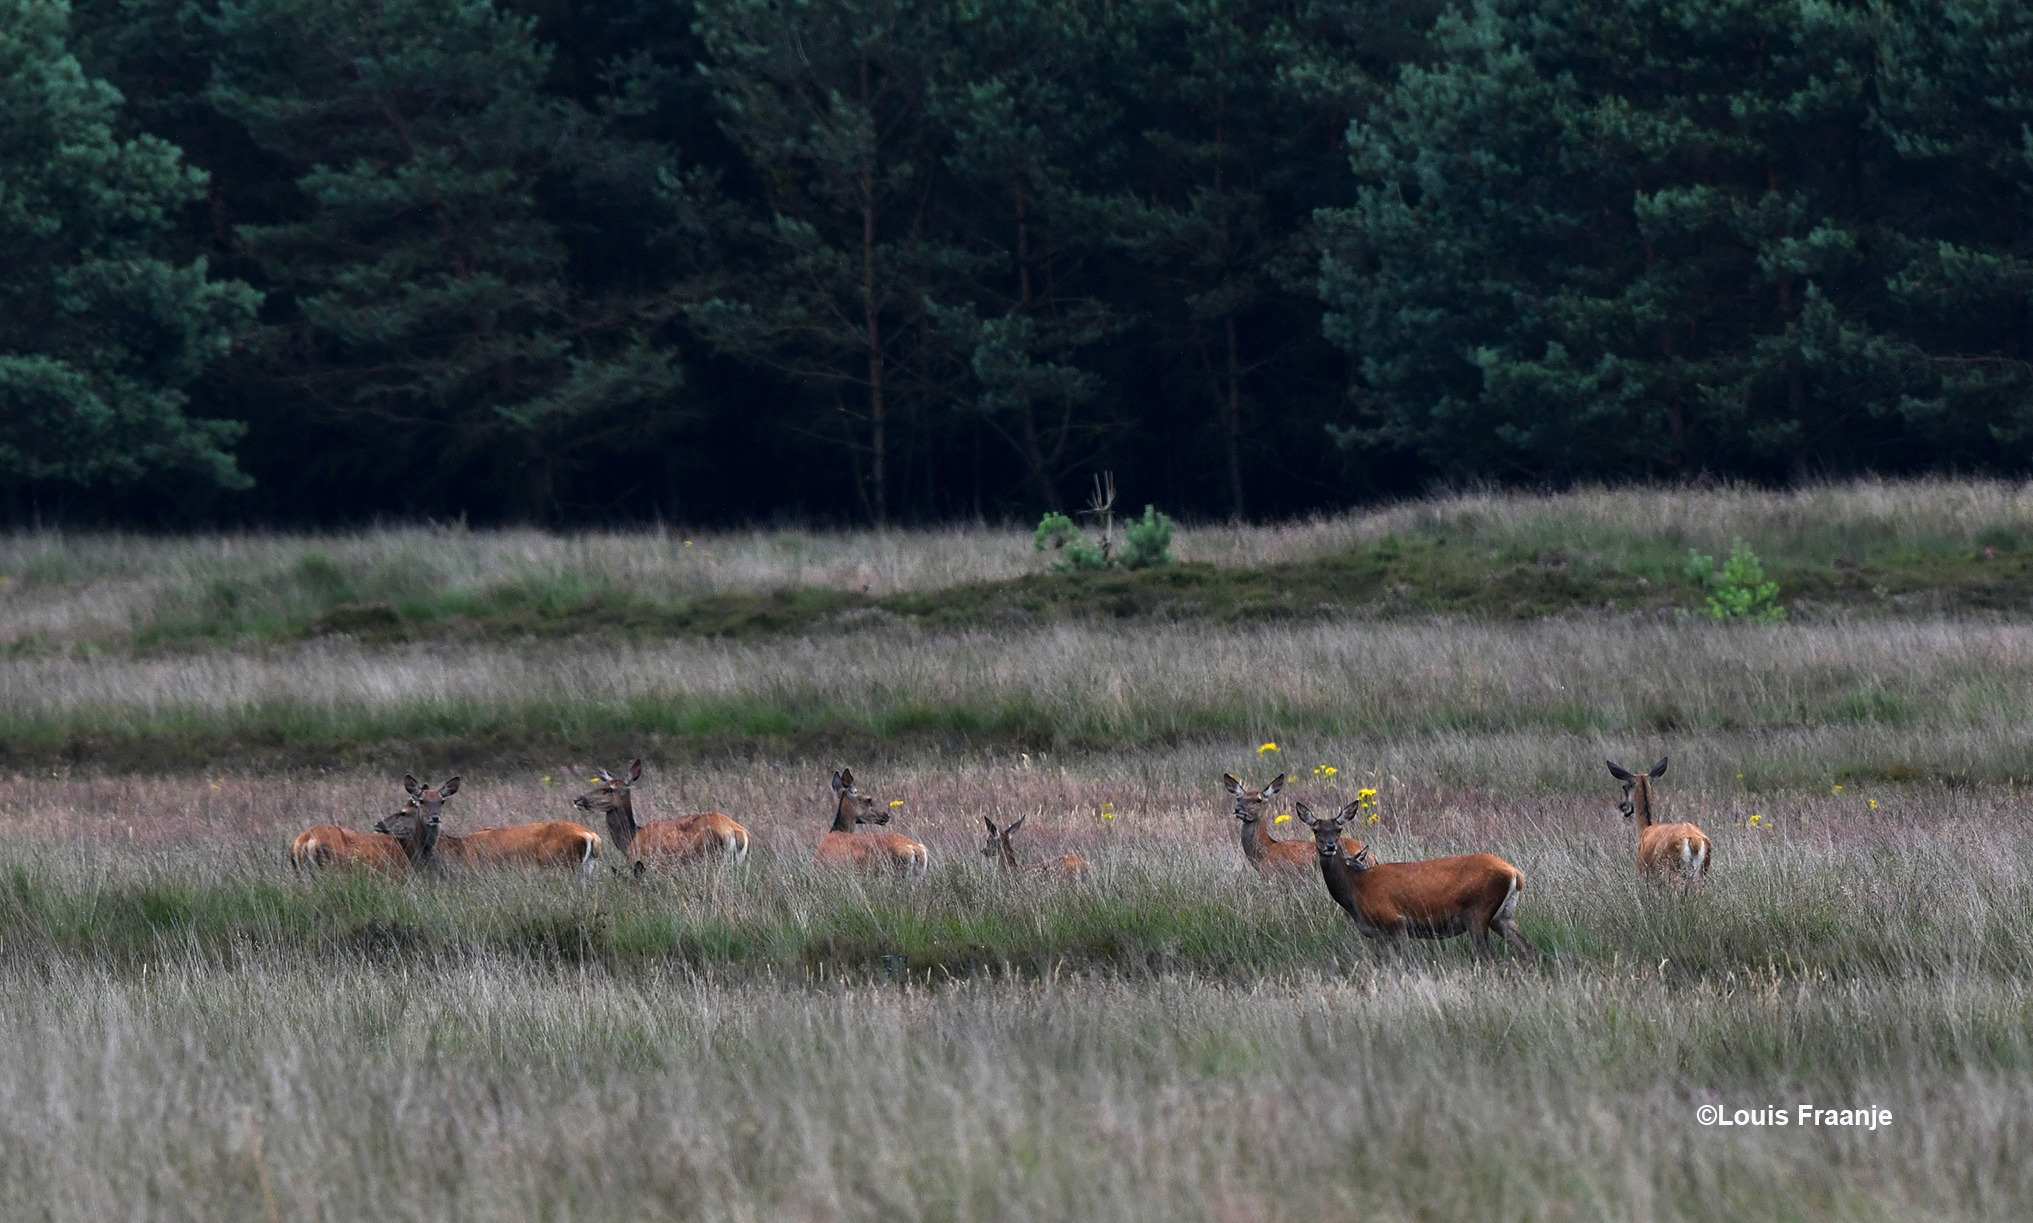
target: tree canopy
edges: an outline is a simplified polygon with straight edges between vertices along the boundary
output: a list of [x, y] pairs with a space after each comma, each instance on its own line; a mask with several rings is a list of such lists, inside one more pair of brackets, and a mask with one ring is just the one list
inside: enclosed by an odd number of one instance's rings
[[1058, 511], [1105, 468], [1133, 500], [1200, 516], [1286, 514], [1463, 478], [1531, 482], [2033, 467], [2033, 14], [2003, 0], [1904, 4], [1857, 0], [1475, 0], [687, 0], [578, 8], [524, 0], [129, 0], [0, 0], [0, 295], [0, 488], [11, 503], [145, 521], [342, 521], [393, 513], [560, 522], [635, 517], [903, 520]]

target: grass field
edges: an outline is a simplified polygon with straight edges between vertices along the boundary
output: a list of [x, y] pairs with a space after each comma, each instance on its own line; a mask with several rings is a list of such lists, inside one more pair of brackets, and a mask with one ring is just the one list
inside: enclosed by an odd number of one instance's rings
[[[14, 537], [0, 551], [0, 956], [0, 1217], [32, 1219], [1319, 1219], [2020, 1219], [2033, 1205], [2033, 863], [2022, 786], [2032, 774], [2033, 601], [2015, 603], [2020, 535], [2033, 540], [2033, 495], [2015, 484], [1930, 484], [1457, 497], [1303, 525], [1184, 532], [1200, 595], [1041, 576], [1020, 532], [591, 537], [413, 530], [314, 540]], [[310, 823], [365, 827], [397, 806], [401, 773], [463, 774], [452, 830], [565, 817], [588, 772], [647, 754], [641, 815], [724, 809], [755, 833], [749, 863], [659, 876], [294, 877], [283, 850]], [[1391, 951], [1361, 940], [1315, 878], [1272, 883], [1247, 872], [1217, 779], [1283, 773], [1316, 810], [1375, 786], [1379, 818], [1357, 829], [1386, 861], [1489, 850], [1524, 871], [1520, 922], [1545, 959], [1478, 965], [1464, 940]], [[842, 878], [810, 865], [842, 763], [934, 857], [924, 881]], [[1641, 882], [1604, 756], [1638, 767], [1670, 751], [1660, 813], [1707, 829], [1717, 864], [1701, 889]], [[1782, 626], [1713, 625], [1676, 574], [1688, 548], [1717, 553], [1741, 536], [1765, 556], [1795, 614]], [[1395, 548], [1404, 591], [1280, 616], [1250, 593], [1284, 572], [1329, 591]], [[1011, 881], [979, 854], [981, 819], [1027, 817], [1020, 853], [1087, 857], [1087, 879]], [[1702, 1108], [1887, 1108], [1889, 1126], [1705, 1127]], [[1539, 615], [1502, 598], [1455, 599], [1468, 551], [1500, 587], [1571, 593]], [[728, 632], [699, 630], [711, 599], [775, 600]]]

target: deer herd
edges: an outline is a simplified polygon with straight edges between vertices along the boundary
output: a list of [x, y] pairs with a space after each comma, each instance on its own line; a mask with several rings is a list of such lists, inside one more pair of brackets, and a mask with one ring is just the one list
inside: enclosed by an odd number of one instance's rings
[[[1300, 877], [1318, 870], [1329, 895], [1365, 937], [1380, 943], [1470, 935], [1478, 954], [1493, 960], [1492, 931], [1523, 956], [1537, 955], [1514, 916], [1525, 883], [1519, 869], [1488, 852], [1407, 862], [1385, 862], [1347, 830], [1363, 807], [1351, 801], [1333, 816], [1318, 815], [1304, 802], [1294, 802], [1294, 815], [1312, 834], [1311, 840], [1274, 840], [1265, 818], [1287, 782], [1283, 773], [1255, 791], [1224, 773], [1244, 859], [1263, 877]], [[540, 822], [454, 835], [443, 830], [444, 806], [461, 786], [457, 775], [433, 788], [405, 775], [405, 805], [365, 834], [334, 825], [315, 826], [296, 837], [289, 854], [296, 870], [346, 865], [396, 875], [429, 866], [566, 868], [591, 876], [602, 861], [604, 837], [573, 821]], [[633, 874], [701, 861], [746, 862], [749, 832], [724, 813], [710, 812], [639, 822], [632, 796], [644, 768], [638, 758], [620, 780], [601, 769], [571, 806], [602, 817], [612, 844]], [[922, 842], [885, 829], [891, 813], [857, 787], [851, 769], [832, 774], [833, 823], [817, 842], [815, 862], [822, 867], [922, 876], [929, 868], [930, 853]], [[1712, 860], [1709, 838], [1693, 823], [1654, 823], [1651, 786], [1668, 768], [1663, 756], [1647, 773], [1634, 774], [1612, 761], [1605, 763], [1624, 789], [1618, 810], [1638, 827], [1638, 867], [1640, 874], [1692, 883], [1706, 877]], [[984, 815], [987, 837], [983, 850], [1007, 876], [1082, 878], [1089, 864], [1072, 852], [1040, 863], [1021, 864], [1010, 841], [1027, 817], [1001, 825]]]

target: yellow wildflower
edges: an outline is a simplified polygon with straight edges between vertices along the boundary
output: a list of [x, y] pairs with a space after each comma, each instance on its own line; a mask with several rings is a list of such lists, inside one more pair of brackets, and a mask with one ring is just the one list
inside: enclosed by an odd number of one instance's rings
[[1870, 799], [1868, 802], [1870, 810], [1876, 810], [1880, 807], [1875, 799]]
[[1289, 812], [1276, 817], [1273, 822], [1274, 826], [1291, 821], [1293, 817]]
[[903, 800], [893, 800], [888, 804], [892, 808], [896, 808], [904, 805]]
[[1275, 742], [1266, 742], [1257, 749], [1259, 755], [1282, 751]]
[[1842, 794], [1846, 790], [1844, 786], [1838, 784], [1832, 787], [1831, 793], [1837, 795]]
[[1763, 816], [1755, 813], [1749, 817], [1747, 826], [1755, 828], [1764, 826]]

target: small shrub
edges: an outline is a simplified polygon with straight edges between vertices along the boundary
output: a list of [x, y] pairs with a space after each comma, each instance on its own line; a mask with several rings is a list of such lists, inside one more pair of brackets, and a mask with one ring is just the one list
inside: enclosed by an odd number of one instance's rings
[[1174, 535], [1175, 523], [1168, 517], [1156, 512], [1153, 506], [1147, 504], [1142, 521], [1133, 520], [1128, 523], [1125, 532], [1125, 548], [1121, 563], [1128, 569], [1140, 569], [1170, 563], [1169, 547]]
[[1058, 570], [1099, 570], [1108, 567], [1109, 562], [1105, 547], [1090, 540], [1068, 516], [1058, 513], [1047, 513], [1041, 520], [1035, 535], [1034, 549], [1041, 552], [1050, 549], [1060, 554], [1053, 564]]
[[1712, 591], [1706, 602], [1707, 612], [1718, 621], [1748, 620], [1755, 623], [1777, 623], [1786, 619], [1786, 609], [1777, 602], [1778, 583], [1765, 581], [1761, 561], [1744, 540], [1734, 539], [1729, 560], [1717, 571], [1712, 557], [1690, 550], [1686, 568], [1687, 577]]
[[1099, 541], [1089, 538], [1067, 515], [1049, 512], [1041, 519], [1035, 535], [1034, 546], [1037, 551], [1054, 550], [1060, 554], [1053, 567], [1061, 571], [1149, 568], [1171, 562], [1169, 547], [1176, 528], [1174, 521], [1148, 504], [1141, 520], [1132, 519], [1126, 524], [1122, 552], [1114, 554], [1111, 529]]

